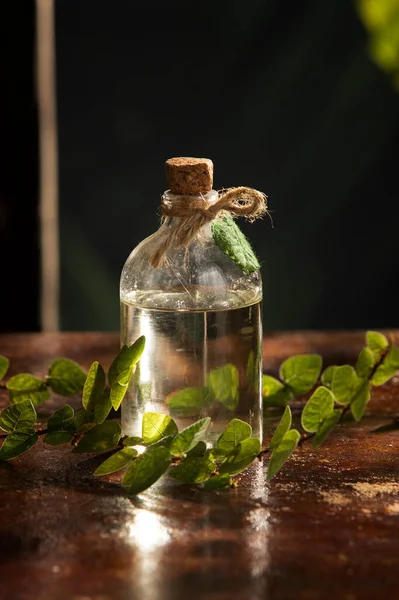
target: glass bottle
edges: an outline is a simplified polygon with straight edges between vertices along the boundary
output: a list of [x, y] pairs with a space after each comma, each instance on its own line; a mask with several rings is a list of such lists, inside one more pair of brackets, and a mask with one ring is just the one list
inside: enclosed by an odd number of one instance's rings
[[[262, 353], [262, 333], [261, 316], [262, 284], [259, 269], [247, 275], [225, 253], [215, 242], [210, 221], [202, 226], [186, 248], [170, 248], [163, 265], [156, 269], [150, 265], [151, 258], [178, 224], [178, 217], [166, 217], [157, 232], [140, 243], [129, 256], [122, 271], [120, 286], [121, 314], [121, 345], [131, 345], [141, 334], [146, 336], [146, 346], [122, 405], [122, 429], [126, 435], [140, 435], [142, 415], [147, 411], [168, 414], [174, 418], [180, 429], [205, 416], [212, 417], [207, 440], [213, 442], [233, 417], [245, 420], [252, 426], [254, 436], [262, 438], [262, 402], [261, 397]], [[219, 198], [209, 182], [201, 188], [201, 177], [195, 183], [196, 171], [193, 167], [189, 185], [176, 186], [171, 175], [168, 184], [192, 199], [195, 195], [211, 204]], [[163, 194], [163, 201], [172, 204], [182, 196], [169, 190]], [[179, 169], [172, 171], [179, 181]]]

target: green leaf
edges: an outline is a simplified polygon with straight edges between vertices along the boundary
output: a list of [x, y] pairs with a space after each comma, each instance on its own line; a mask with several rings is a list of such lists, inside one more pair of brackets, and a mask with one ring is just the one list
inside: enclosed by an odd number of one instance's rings
[[225, 218], [213, 220], [211, 224], [213, 238], [216, 245], [246, 274], [252, 273], [260, 268], [258, 260], [249, 242], [235, 222], [231, 217], [223, 217]]
[[232, 484], [232, 480], [229, 474], [225, 474], [221, 475], [217, 475], [208, 479], [205, 483], [201, 484], [201, 487], [206, 490], [210, 490], [214, 491], [225, 490], [230, 488]]
[[50, 393], [45, 383], [33, 375], [22, 373], [12, 377], [7, 381], [6, 386], [9, 392], [9, 396], [10, 402], [16, 404], [30, 399], [34, 405], [40, 404], [50, 398]]
[[399, 367], [399, 349], [395, 348], [390, 348], [388, 352], [384, 358], [382, 362], [377, 368], [371, 380], [371, 383], [376, 386], [382, 385], [392, 378], [395, 374]]
[[280, 368], [280, 379], [292, 390], [295, 395], [301, 395], [306, 393], [314, 387], [318, 380], [322, 366], [322, 359], [320, 355], [314, 354], [303, 354], [301, 355], [292, 356], [283, 362]]
[[8, 371], [9, 365], [9, 359], [3, 356], [0, 356], [0, 380], [4, 379]]
[[270, 480], [281, 468], [294, 451], [296, 448], [300, 439], [300, 434], [296, 429], [292, 429], [286, 433], [277, 447], [273, 450], [268, 467], [267, 476], [267, 480]]
[[200, 441], [187, 453], [187, 457], [193, 457], [191, 458], [198, 457], [203, 457], [207, 451], [207, 447], [204, 441]]
[[207, 480], [215, 470], [215, 463], [207, 457], [186, 457], [181, 463], [176, 466], [169, 472], [169, 476], [183, 483], [189, 484], [200, 483]]
[[132, 448], [124, 448], [105, 460], [93, 473], [96, 476], [101, 476], [113, 473], [119, 471], [131, 463], [133, 459], [137, 456], [138, 452]]
[[123, 445], [126, 446], [130, 447], [134, 446], [141, 445], [143, 444], [143, 440], [141, 437], [135, 436], [130, 436], [132, 437], [128, 437], [123, 440]]
[[178, 431], [177, 425], [171, 417], [167, 415], [150, 412], [145, 412], [143, 416], [142, 425], [142, 437], [145, 444], [151, 444], [159, 440], [164, 437], [171, 435], [176, 435]]
[[74, 411], [72, 407], [66, 404], [54, 412], [47, 422], [47, 427], [48, 431], [75, 431], [76, 427], [74, 421]]
[[210, 371], [207, 377], [207, 385], [214, 399], [215, 400], [221, 403], [229, 410], [235, 410], [239, 400], [239, 376], [237, 367], [231, 363]]
[[324, 386], [330, 389], [331, 389], [334, 373], [338, 366], [334, 365], [327, 367], [324, 371], [321, 377], [321, 381]]
[[211, 420], [209, 416], [205, 418], [201, 419], [183, 430], [176, 436], [171, 445], [170, 450], [173, 455], [180, 456], [190, 451], [204, 436], [209, 427]]
[[142, 336], [136, 340], [134, 344], [129, 347], [123, 346], [111, 365], [108, 374], [108, 379], [111, 389], [110, 396], [112, 405], [116, 411], [118, 409], [125, 395], [133, 373], [134, 368], [143, 353], [145, 346], [145, 336]]
[[367, 404], [370, 398], [370, 383], [366, 380], [360, 381], [350, 404], [351, 411], [356, 421], [358, 421], [363, 417], [365, 410]]
[[102, 452], [111, 449], [117, 445], [121, 436], [121, 429], [119, 424], [115, 421], [105, 421], [104, 423], [96, 425], [94, 428], [87, 432], [74, 449], [73, 452], [79, 453], [92, 452]]
[[97, 424], [103, 423], [108, 416], [112, 408], [112, 405], [110, 397], [110, 389], [105, 389], [100, 397], [96, 399], [94, 406], [94, 419]]
[[170, 449], [172, 443], [176, 436], [174, 435], [169, 435], [165, 437], [164, 437], [153, 443], [147, 446], [148, 450], [150, 448], [160, 447], [161, 446]]
[[38, 440], [38, 436], [33, 428], [24, 427], [13, 432], [8, 435], [0, 449], [0, 460], [6, 461], [19, 455], [30, 449]]
[[340, 420], [342, 413], [342, 411], [336, 408], [332, 413], [325, 418], [319, 426], [313, 441], [313, 448], [319, 447], [324, 441]]
[[334, 406], [334, 397], [331, 391], [327, 388], [321, 385], [313, 394], [308, 401], [303, 409], [301, 417], [301, 422], [303, 429], [309, 432], [316, 432], [324, 419], [333, 412]]
[[71, 396], [79, 392], [83, 389], [86, 379], [86, 374], [76, 362], [67, 358], [60, 358], [53, 362], [49, 369], [49, 373], [47, 377], [47, 383], [50, 385], [54, 392], [63, 396]]
[[356, 365], [356, 372], [358, 377], [366, 379], [369, 377], [377, 361], [377, 359], [373, 351], [368, 348], [363, 348], [360, 353]]
[[122, 480], [122, 484], [127, 490], [128, 494], [135, 495], [145, 490], [156, 482], [167, 470], [171, 462], [171, 456], [170, 451], [166, 448], [161, 446], [153, 449], [149, 449], [134, 460], [133, 464], [129, 466]]
[[93, 413], [85, 409], [81, 409], [76, 413], [75, 420], [75, 424], [77, 433], [80, 434], [84, 433], [94, 428], [96, 424], [95, 417]]
[[388, 348], [389, 344], [388, 339], [382, 333], [373, 331], [368, 331], [366, 334], [366, 343], [368, 348], [378, 356], [378, 357], [382, 355], [384, 351]]
[[292, 419], [292, 415], [291, 410], [289, 406], [287, 406], [279, 423], [270, 442], [269, 447], [271, 449], [275, 448], [280, 443], [283, 438], [285, 434], [291, 427]]
[[83, 389], [82, 400], [83, 407], [93, 412], [98, 401], [102, 398], [105, 387], [105, 381], [106, 381], [104, 369], [96, 360], [91, 366], [85, 381]]
[[56, 430], [50, 432], [45, 435], [43, 441], [51, 446], [55, 446], [65, 444], [69, 442], [73, 439], [74, 435], [73, 431]]
[[205, 407], [209, 405], [212, 399], [209, 390], [205, 387], [188, 387], [173, 393], [166, 398], [166, 401], [170, 411], [177, 416], [190, 416], [200, 414]]
[[238, 419], [233, 419], [227, 426], [223, 433], [221, 434], [216, 443], [216, 449], [223, 451], [226, 455], [233, 451], [238, 444], [252, 435], [252, 427], [247, 423]]
[[222, 474], [236, 475], [243, 471], [250, 465], [260, 452], [261, 447], [259, 438], [249, 438], [243, 440], [226, 459], [219, 467], [219, 473]]
[[36, 421], [36, 412], [32, 403], [31, 400], [26, 400], [17, 404], [9, 406], [0, 414], [0, 428], [7, 432], [11, 432], [17, 429], [24, 428], [30, 428]]
[[331, 390], [337, 403], [344, 405], [348, 404], [351, 400], [354, 392], [359, 381], [359, 379], [353, 367], [348, 365], [343, 365], [335, 368], [332, 381]]
[[283, 383], [276, 379], [272, 377], [267, 375], [263, 375], [262, 386], [262, 392], [264, 404], [267, 406], [284, 406], [288, 404], [293, 398], [293, 394], [291, 390]]

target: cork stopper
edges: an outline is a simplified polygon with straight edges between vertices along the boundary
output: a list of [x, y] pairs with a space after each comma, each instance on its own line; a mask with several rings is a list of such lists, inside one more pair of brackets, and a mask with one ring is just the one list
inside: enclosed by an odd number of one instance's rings
[[167, 160], [165, 164], [168, 187], [173, 194], [186, 195], [195, 195], [204, 194], [212, 190], [213, 182], [213, 164], [211, 160], [206, 158], [176, 157]]

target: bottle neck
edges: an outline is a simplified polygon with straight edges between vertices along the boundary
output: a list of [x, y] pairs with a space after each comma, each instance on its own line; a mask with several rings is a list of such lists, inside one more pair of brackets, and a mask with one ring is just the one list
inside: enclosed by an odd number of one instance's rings
[[[177, 204], [184, 206], [185, 203], [188, 207], [192, 207], [192, 214], [194, 214], [196, 206], [201, 207], [212, 204], [218, 200], [219, 196], [217, 191], [215, 190], [196, 196], [186, 196], [174, 194], [167, 190], [162, 196], [162, 203], [172, 207]], [[182, 219], [187, 219], [191, 216], [189, 210], [186, 212], [182, 210], [182, 216], [166, 216], [162, 228], [168, 229], [176, 227], [180, 223]], [[202, 227], [198, 233], [203, 236], [211, 232], [210, 221]]]

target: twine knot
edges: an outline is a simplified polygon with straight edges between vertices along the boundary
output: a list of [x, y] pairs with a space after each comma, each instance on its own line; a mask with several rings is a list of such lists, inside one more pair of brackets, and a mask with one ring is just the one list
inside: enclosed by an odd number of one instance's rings
[[252, 188], [244, 187], [234, 187], [236, 188], [222, 189], [219, 193], [219, 199], [212, 203], [200, 196], [175, 196], [172, 202], [164, 195], [161, 207], [162, 216], [166, 218], [176, 217], [181, 219], [175, 228], [171, 229], [170, 233], [150, 258], [150, 265], [155, 268], [161, 268], [171, 247], [180, 248], [187, 247], [202, 227], [207, 223], [215, 219], [228, 215], [235, 217], [243, 217], [251, 221], [261, 218], [267, 213], [267, 198], [265, 194]]

